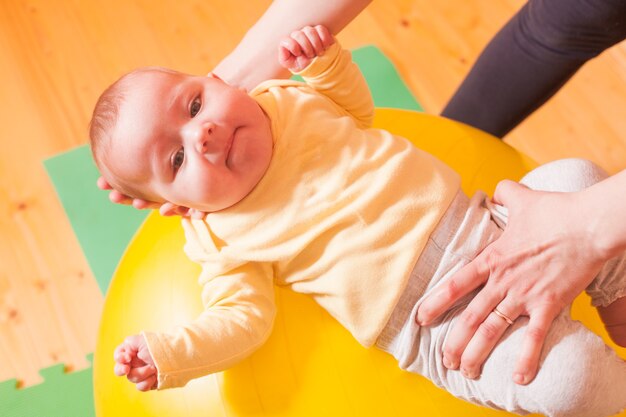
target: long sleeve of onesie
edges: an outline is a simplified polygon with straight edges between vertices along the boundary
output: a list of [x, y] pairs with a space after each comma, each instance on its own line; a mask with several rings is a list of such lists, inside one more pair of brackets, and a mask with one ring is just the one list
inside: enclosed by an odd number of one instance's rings
[[296, 74], [302, 76], [307, 85], [329, 98], [355, 118], [360, 128], [367, 128], [371, 127], [374, 115], [374, 105], [371, 93], [366, 81], [358, 67], [351, 59], [351, 52], [342, 48], [337, 40], [322, 56], [316, 58], [304, 69]]
[[158, 370], [158, 389], [163, 389], [182, 386], [192, 379], [229, 368], [250, 354], [264, 343], [271, 331], [275, 313], [274, 292], [271, 265], [251, 262], [233, 266], [228, 272], [215, 275], [212, 270], [204, 265], [214, 254], [208, 253], [201, 243], [203, 238], [187, 225], [186, 229], [187, 239], [186, 251], [191, 259], [203, 265], [203, 270], [198, 282], [202, 285], [202, 299], [204, 310], [201, 315], [192, 322], [176, 328], [170, 332], [143, 332]]

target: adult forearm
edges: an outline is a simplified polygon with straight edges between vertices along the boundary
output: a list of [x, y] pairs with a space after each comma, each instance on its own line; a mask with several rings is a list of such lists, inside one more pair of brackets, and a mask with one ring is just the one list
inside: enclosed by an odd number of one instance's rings
[[218, 76], [233, 85], [241, 86], [249, 90], [264, 80], [274, 78], [285, 78], [289, 76], [289, 72], [280, 66], [277, 59], [277, 50], [280, 39], [294, 31], [308, 25], [315, 25], [320, 24], [326, 26], [333, 34], [337, 34], [369, 4], [372, 0], [275, 0], [261, 17], [250, 29], [235, 49], [217, 65], [214, 71]]
[[605, 260], [626, 251], [626, 169], [617, 174], [604, 180], [581, 192], [578, 199], [580, 205], [572, 208], [583, 215], [587, 219], [580, 219], [587, 222], [589, 229], [590, 237], [594, 239], [595, 245]]

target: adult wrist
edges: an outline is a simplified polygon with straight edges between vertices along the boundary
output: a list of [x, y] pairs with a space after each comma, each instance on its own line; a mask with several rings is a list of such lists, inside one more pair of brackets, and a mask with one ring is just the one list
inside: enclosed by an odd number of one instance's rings
[[588, 240], [593, 248], [594, 252], [592, 255], [603, 261], [610, 259], [626, 251], [626, 235], [622, 224], [618, 224], [615, 222], [622, 222], [622, 217], [616, 212], [616, 208], [603, 199], [601, 195], [597, 195], [599, 190], [592, 187], [577, 194], [577, 201], [572, 205], [573, 209], [582, 214], [578, 220], [582, 224], [586, 224], [587, 233], [583, 238]]

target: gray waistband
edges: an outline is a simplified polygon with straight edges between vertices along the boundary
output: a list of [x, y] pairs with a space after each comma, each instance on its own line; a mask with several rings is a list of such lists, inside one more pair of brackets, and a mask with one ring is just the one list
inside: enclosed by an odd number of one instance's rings
[[463, 192], [459, 191], [446, 211], [435, 229], [431, 234], [425, 247], [413, 268], [406, 286], [387, 323], [376, 341], [376, 346], [386, 351], [407, 320], [412, 308], [425, 292], [440, 262], [446, 242], [450, 242], [459, 229], [468, 209], [469, 199]]

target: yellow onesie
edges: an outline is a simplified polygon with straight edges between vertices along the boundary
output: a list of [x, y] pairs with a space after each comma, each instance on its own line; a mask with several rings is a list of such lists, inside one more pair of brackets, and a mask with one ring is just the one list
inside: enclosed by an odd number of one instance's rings
[[204, 311], [195, 321], [168, 332], [143, 332], [158, 369], [158, 389], [182, 386], [192, 379], [230, 367], [261, 346], [270, 334], [275, 313], [273, 284], [284, 286], [312, 297], [366, 346], [373, 345], [388, 319], [430, 234], [460, 188], [460, 179], [452, 169], [402, 138], [383, 130], [371, 128], [374, 107], [366, 82], [348, 53], [336, 43], [300, 73], [306, 83], [274, 80], [263, 83], [250, 93], [270, 118], [274, 145], [272, 159], [265, 175], [249, 195], [231, 208], [208, 214], [204, 220], [182, 220], [187, 240], [185, 251], [192, 260], [203, 265], [200, 278]]

